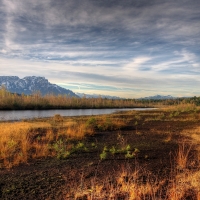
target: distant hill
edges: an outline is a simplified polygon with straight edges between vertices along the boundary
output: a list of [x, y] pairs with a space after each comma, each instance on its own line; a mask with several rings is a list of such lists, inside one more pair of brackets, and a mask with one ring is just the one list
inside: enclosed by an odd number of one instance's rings
[[99, 98], [100, 97], [106, 99], [122, 99], [122, 98], [115, 96], [106, 95], [94, 94], [90, 94], [80, 93], [76, 93], [76, 95], [77, 95], [82, 98], [82, 97], [89, 98]]
[[67, 95], [71, 96], [78, 97], [75, 93], [70, 90], [63, 88], [55, 84], [51, 84], [46, 78], [42, 77], [32, 76], [28, 76], [21, 79], [19, 77], [15, 76], [0, 76], [0, 87], [5, 86], [7, 90], [13, 93], [17, 93], [20, 94], [25, 93], [23, 94], [29, 95], [35, 92], [39, 91], [41, 94], [42, 95], [50, 94], [59, 95], [59, 94], [63, 95]]
[[143, 99], [146, 100], [144, 99], [149, 100], [147, 99], [152, 100], [162, 100], [171, 99], [175, 99], [177, 98], [170, 95], [165, 96], [159, 95], [154, 95], [156, 96], [152, 96], [141, 98], [138, 99], [143, 100]]

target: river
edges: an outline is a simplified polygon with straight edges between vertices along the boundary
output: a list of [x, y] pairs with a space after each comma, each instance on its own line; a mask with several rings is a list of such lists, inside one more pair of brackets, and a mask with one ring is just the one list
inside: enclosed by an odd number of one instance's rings
[[46, 110], [26, 110], [22, 111], [20, 110], [4, 111], [0, 111], [0, 121], [18, 121], [26, 119], [41, 118], [47, 117], [51, 117], [55, 115], [55, 114], [59, 114], [62, 116], [77, 116], [94, 115], [111, 114], [118, 111], [140, 110], [152, 110], [152, 108], [126, 108], [120, 109], [114, 108], [112, 109], [70, 109], [68, 110], [64, 109]]

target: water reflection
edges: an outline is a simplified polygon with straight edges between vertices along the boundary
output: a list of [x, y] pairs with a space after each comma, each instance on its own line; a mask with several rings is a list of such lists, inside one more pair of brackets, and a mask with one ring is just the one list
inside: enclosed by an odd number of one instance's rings
[[0, 121], [16, 121], [25, 119], [40, 118], [47, 117], [51, 117], [55, 115], [55, 114], [59, 114], [63, 116], [78, 116], [91, 115], [95, 115], [110, 114], [119, 111], [138, 110], [150, 110], [153, 108], [135, 108], [133, 109], [126, 108], [122, 109], [78, 109], [60, 110], [34, 110], [16, 111], [0, 111]]

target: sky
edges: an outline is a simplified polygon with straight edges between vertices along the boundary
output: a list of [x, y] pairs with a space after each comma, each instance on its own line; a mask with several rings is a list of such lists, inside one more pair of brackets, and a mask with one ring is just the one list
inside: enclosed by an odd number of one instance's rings
[[176, 97], [189, 96], [200, 96], [200, 0], [194, 0], [82, 0], [0, 0], [0, 76], [18, 76], [22, 78], [26, 76], [43, 76], [53, 83], [76, 92], [88, 94], [97, 94], [117, 96], [127, 98], [135, 98], [158, 95], [171, 95]]

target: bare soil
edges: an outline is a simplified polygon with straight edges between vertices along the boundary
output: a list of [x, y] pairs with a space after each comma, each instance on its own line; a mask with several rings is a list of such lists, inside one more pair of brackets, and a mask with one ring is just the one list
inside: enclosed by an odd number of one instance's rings
[[[138, 122], [137, 126], [134, 125], [134, 119], [122, 130], [113, 131], [97, 132], [92, 136], [88, 136], [81, 141], [87, 149], [78, 151], [72, 154], [67, 159], [49, 158], [43, 158], [35, 160], [29, 160], [29, 162], [10, 169], [0, 169], [0, 199], [7, 199], [13, 200], [18, 199], [22, 200], [35, 199], [55, 199], [59, 200], [64, 199], [74, 199], [73, 195], [69, 196], [69, 192], [74, 188], [78, 188], [89, 185], [94, 181], [99, 182], [117, 175], [120, 171], [127, 170], [135, 170], [136, 168], [149, 171], [152, 175], [160, 179], [164, 179], [170, 176], [171, 170], [175, 164], [175, 160], [178, 143], [184, 139], [189, 140], [180, 134], [183, 130], [191, 129], [199, 125], [200, 119], [187, 121], [181, 120], [188, 115], [187, 113], [178, 117], [177, 120], [172, 119], [166, 120], [145, 120], [149, 116], [160, 112], [156, 111], [142, 111], [147, 115], [142, 115]], [[117, 152], [113, 155], [109, 150], [113, 147], [120, 149], [125, 149], [128, 144], [131, 147], [130, 152], [138, 150], [133, 158], [125, 158], [126, 152], [121, 151]], [[100, 155], [106, 145], [107, 149], [107, 155], [105, 159], [101, 160]], [[195, 155], [195, 151], [191, 151], [190, 159]], [[146, 177], [141, 176], [140, 180], [145, 182]]]

